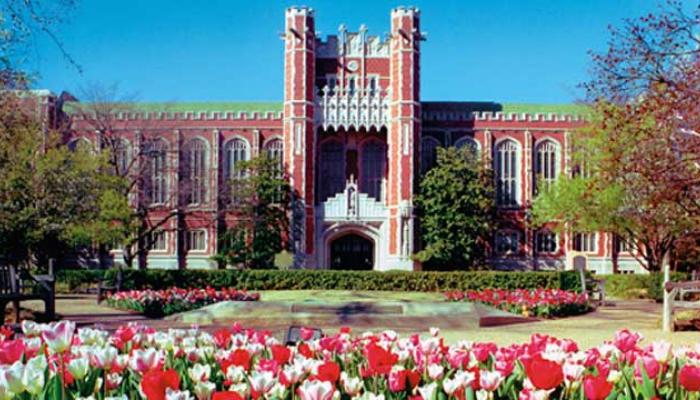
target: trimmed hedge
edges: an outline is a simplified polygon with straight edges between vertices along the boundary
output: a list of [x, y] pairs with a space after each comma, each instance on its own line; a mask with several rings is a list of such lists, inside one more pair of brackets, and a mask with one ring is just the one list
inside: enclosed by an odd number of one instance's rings
[[85, 290], [98, 284], [102, 280], [106, 270], [75, 269], [66, 269], [64, 270], [58, 270], [56, 278], [58, 283], [66, 286], [69, 292], [73, 292], [81, 290]]
[[[453, 272], [355, 271], [298, 270], [124, 270], [124, 289], [164, 289], [176, 286], [186, 288], [200, 288], [209, 286], [215, 288], [233, 287], [242, 290], [372, 290], [425, 292], [455, 290], [479, 290], [487, 288], [516, 289], [531, 289], [542, 288], [580, 291], [580, 283], [577, 275], [574, 271], [552, 272], [511, 272], [489, 271]], [[65, 279], [70, 279], [69, 287], [79, 287], [80, 273], [64, 274]], [[84, 273], [83, 277], [91, 282], [98, 282], [100, 274]], [[116, 276], [116, 270], [104, 270], [105, 278], [113, 281]]]
[[[616, 274], [596, 275], [598, 277], [606, 280], [605, 289], [606, 287], [606, 294], [615, 297], [630, 299], [635, 298], [652, 299], [658, 302], [663, 301], [663, 292], [661, 287], [663, 280], [663, 274], [658, 272], [647, 274]], [[671, 275], [671, 281], [681, 281], [689, 279], [689, 274], [680, 272], [673, 272]]]

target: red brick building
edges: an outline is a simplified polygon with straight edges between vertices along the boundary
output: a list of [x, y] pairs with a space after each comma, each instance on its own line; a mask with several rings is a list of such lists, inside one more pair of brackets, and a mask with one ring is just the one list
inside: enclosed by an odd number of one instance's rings
[[[175, 268], [203, 268], [215, 266], [210, 257], [217, 252], [217, 238], [236, 218], [225, 210], [224, 182], [237, 173], [236, 163], [265, 152], [279, 158], [297, 195], [290, 234], [296, 268], [333, 268], [362, 267], [379, 270], [420, 268], [411, 257], [419, 245], [412, 201], [422, 172], [435, 163], [435, 149], [440, 146], [471, 146], [495, 172], [499, 213], [505, 228], [495, 233], [493, 263], [499, 267], [516, 269], [569, 268], [574, 255], [585, 255], [590, 269], [609, 273], [616, 258], [621, 271], [635, 271], [639, 268], [622, 243], [606, 233], [571, 233], [560, 236], [545, 228], [535, 230], [529, 221], [529, 209], [536, 185], [552, 183], [558, 175], [572, 173], [569, 159], [571, 136], [584, 121], [572, 114], [529, 112], [540, 109], [486, 102], [426, 102], [421, 100], [421, 50], [424, 38], [420, 28], [420, 10], [398, 7], [390, 13], [390, 34], [386, 39], [370, 35], [364, 26], [352, 33], [341, 26], [337, 35], [320, 38], [315, 32], [315, 13], [311, 8], [293, 7], [286, 10], [284, 41], [284, 103], [270, 112], [239, 113], [235, 104], [223, 105], [215, 112], [210, 106], [173, 111], [147, 111], [114, 114], [114, 127], [123, 139], [124, 160], [147, 145], [151, 156], [144, 195], [151, 206], [150, 222], [162, 225], [147, 258], [148, 267]], [[100, 146], [90, 119], [68, 114], [71, 124], [69, 142], [88, 140], [90, 146]]]

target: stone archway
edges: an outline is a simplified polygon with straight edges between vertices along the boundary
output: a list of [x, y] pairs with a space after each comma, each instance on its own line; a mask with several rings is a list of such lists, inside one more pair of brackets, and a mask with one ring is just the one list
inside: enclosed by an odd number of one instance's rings
[[351, 232], [340, 236], [329, 242], [329, 268], [339, 270], [371, 270], [374, 268], [375, 256], [375, 243], [371, 238]]

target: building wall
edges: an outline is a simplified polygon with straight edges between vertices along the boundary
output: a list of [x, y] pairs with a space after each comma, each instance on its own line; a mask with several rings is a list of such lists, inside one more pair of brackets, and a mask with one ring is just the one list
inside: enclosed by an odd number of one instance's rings
[[[548, 141], [556, 145], [556, 174], [570, 173], [571, 135], [585, 122], [574, 116], [501, 114], [498, 103], [450, 102], [422, 102], [420, 98], [420, 49], [424, 37], [420, 30], [420, 12], [414, 8], [397, 7], [390, 14], [390, 33], [387, 39], [369, 35], [364, 25], [355, 33], [341, 26], [338, 33], [321, 40], [315, 33], [315, 11], [306, 7], [291, 7], [285, 12], [283, 112], [278, 114], [190, 113], [141, 113], [113, 115], [113, 129], [136, 148], [156, 137], [164, 139], [169, 149], [168, 201], [149, 210], [149, 223], [161, 224], [167, 235], [165, 249], [150, 251], [147, 261], [149, 268], [211, 268], [215, 265], [209, 258], [217, 252], [217, 238], [226, 228], [236, 224], [237, 216], [222, 206], [221, 195], [225, 183], [226, 145], [235, 138], [247, 143], [249, 158], [259, 154], [270, 140], [283, 139], [285, 169], [294, 193], [291, 240], [294, 253], [294, 265], [299, 268], [328, 268], [330, 242], [346, 233], [354, 233], [371, 239], [375, 245], [374, 269], [421, 269], [411, 258], [418, 242], [412, 202], [423, 166], [422, 144], [427, 140], [438, 146], [452, 146], [473, 142], [486, 165], [494, 165], [498, 144], [511, 139], [517, 148], [517, 204], [499, 208], [499, 220], [504, 231], [518, 232], [518, 248], [503, 254], [494, 252], [492, 262], [498, 267], [508, 269], [558, 269], [570, 267], [575, 254], [573, 235], [566, 234], [556, 237], [556, 248], [549, 252], [537, 251], [537, 233], [530, 221], [530, 205], [535, 194], [537, 145]], [[318, 199], [320, 143], [331, 138], [339, 138], [347, 147], [349, 136], [359, 143], [371, 137], [382, 141], [388, 150], [383, 199], [372, 200], [358, 191], [349, 178], [344, 191], [329, 199]], [[194, 206], [182, 203], [178, 167], [183, 161], [182, 148], [192, 139], [202, 140], [208, 149], [207, 168], [208, 200]], [[613, 237], [601, 232], [594, 250], [585, 254], [590, 269], [606, 272], [612, 271]], [[70, 143], [81, 138], [100, 148], [95, 118], [72, 115], [66, 141]], [[180, 231], [199, 229], [206, 231], [206, 249], [199, 251], [187, 251]], [[641, 271], [629, 254], [623, 253], [618, 256], [620, 270]]]

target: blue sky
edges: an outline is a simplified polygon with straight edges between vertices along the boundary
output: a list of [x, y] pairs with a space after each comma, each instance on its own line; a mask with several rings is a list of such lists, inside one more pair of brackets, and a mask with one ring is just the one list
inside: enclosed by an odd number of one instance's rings
[[[121, 91], [135, 94], [141, 101], [279, 101], [282, 97], [283, 63], [282, 42], [278, 36], [283, 30], [285, 8], [290, 5], [307, 4], [316, 10], [317, 31], [324, 35], [336, 33], [339, 24], [344, 23], [353, 31], [365, 22], [370, 33], [382, 35], [389, 30], [389, 11], [395, 6], [408, 3], [378, 0], [332, 1], [309, 1], [305, 3], [288, 1], [187, 0], [82, 0], [68, 24], [60, 28], [58, 34], [84, 71], [81, 76], [45, 38], [37, 38], [37, 57], [29, 64], [40, 76], [35, 86], [59, 93], [64, 89], [77, 94], [89, 82], [108, 84], [118, 83]], [[423, 30], [429, 35], [422, 52], [422, 100], [476, 100], [509, 102], [566, 103], [581, 97], [575, 85], [585, 79], [589, 65], [588, 49], [605, 49], [608, 24], [618, 24], [625, 16], [637, 16], [656, 9], [658, 0], [514, 0], [424, 1], [416, 0], [411, 4], [421, 8]]]

